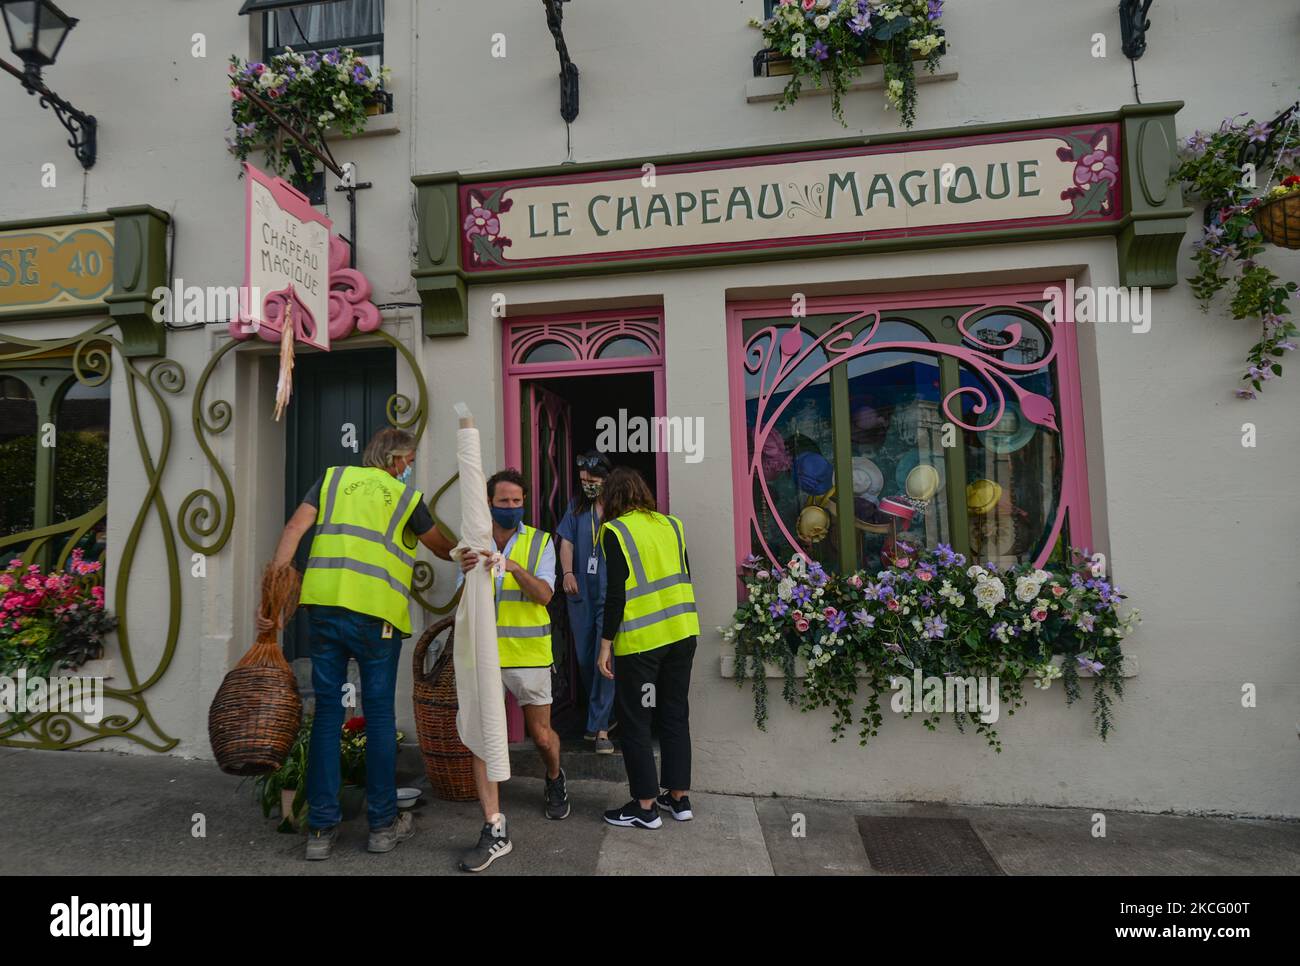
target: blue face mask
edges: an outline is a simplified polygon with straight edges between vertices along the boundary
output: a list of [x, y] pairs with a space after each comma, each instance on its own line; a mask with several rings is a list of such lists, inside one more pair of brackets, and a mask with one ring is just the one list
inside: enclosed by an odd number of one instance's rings
[[395, 477], [397, 481], [398, 481], [405, 485], [409, 483], [413, 475], [413, 465], [408, 465], [402, 472]]
[[495, 507], [491, 508], [491, 515], [495, 523], [503, 529], [512, 530], [517, 529], [524, 515], [524, 507]]

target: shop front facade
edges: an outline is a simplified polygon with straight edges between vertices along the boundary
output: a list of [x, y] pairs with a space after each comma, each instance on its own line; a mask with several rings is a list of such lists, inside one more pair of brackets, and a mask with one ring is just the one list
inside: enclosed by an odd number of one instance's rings
[[[1229, 90], [1199, 69], [1199, 51], [1221, 57], [1226, 15], [1210, 2], [1184, 5], [1153, 33], [1134, 85], [1111, 4], [1031, 21], [1010, 2], [944, 9], [948, 47], [938, 79], [920, 86], [916, 126], [905, 131], [870, 82], [846, 95], [847, 132], [815, 95], [777, 113], [750, 69], [761, 1], [723, 12], [670, 3], [662, 24], [623, 8], [565, 9], [568, 52], [581, 65], [582, 113], [568, 128], [559, 116], [555, 50], [539, 10], [449, 9], [388, 0], [378, 35], [395, 105], [360, 138], [331, 144], [374, 187], [358, 192], [353, 315], [325, 353], [301, 347], [287, 416], [273, 420], [278, 344], [243, 335], [207, 308], [155, 323], [150, 295], [158, 284], [237, 285], [241, 277], [243, 184], [221, 144], [227, 117], [192, 107], [223, 87], [221, 56], [178, 67], [178, 102], [153, 117], [103, 110], [100, 163], [42, 193], [21, 188], [40, 168], [30, 148], [4, 158], [3, 234], [107, 223], [117, 230], [112, 287], [81, 306], [6, 306], [0, 338], [17, 335], [8, 368], [30, 388], [33, 426], [48, 421], [61, 397], [41, 403], [38, 368], [65, 357], [72, 384], [95, 345], [73, 337], [122, 317], [112, 334], [104, 543], [108, 602], [124, 619], [103, 660], [126, 721], [92, 731], [46, 726], [3, 735], [4, 744], [153, 751], [207, 758], [206, 705], [251, 638], [257, 579], [287, 514], [326, 464], [355, 461], [350, 443], [394, 422], [421, 434], [416, 478], [441, 524], [457, 528], [454, 402], [465, 401], [478, 418], [487, 465], [524, 471], [534, 523], [553, 530], [574, 487], [573, 456], [594, 447], [645, 475], [661, 506], [684, 522], [703, 633], [692, 680], [692, 727], [698, 789], [839, 799], [920, 800], [1299, 815], [1294, 768], [1296, 519], [1281, 491], [1297, 466], [1286, 382], [1254, 402], [1235, 400], [1234, 351], [1249, 338], [1220, 306], [1204, 315], [1186, 282], [1200, 215], [1169, 181], [1181, 141], [1241, 111], [1273, 117], [1299, 81], [1284, 50], [1253, 52]], [[1098, 552], [1143, 619], [1126, 644], [1125, 694], [1107, 742], [1096, 738], [1087, 701], [1068, 707], [1059, 689], [1030, 690], [1027, 707], [999, 722], [1000, 754], [975, 735], [890, 713], [868, 747], [831, 738], [829, 713], [788, 708], [774, 676], [766, 731], [756, 729], [750, 685], [737, 686], [734, 646], [722, 636], [738, 601], [741, 559], [780, 563], [801, 552], [833, 574], [878, 569], [899, 535], [997, 564], [1053, 566], [1071, 546]], [[204, 28], [209, 52], [260, 53], [265, 23], [231, 13], [194, 27], [172, 11], [162, 17], [179, 37]], [[413, 603], [417, 632], [452, 606], [455, 572], [425, 554]], [[59, 449], [34, 480], [32, 529], [57, 525]], [[1132, 312], [1098, 322], [1074, 293], [1133, 292]], [[1249, 13], [1255, 36], [1297, 31], [1285, 4], [1263, 3]], [[152, 254], [141, 271], [123, 244], [124, 218]], [[399, 728], [413, 733], [407, 666], [399, 683]], [[328, 193], [334, 235], [350, 233], [344, 196]], [[5, 123], [31, 125], [16, 95], [0, 103]], [[886, 510], [891, 500], [911, 508], [904, 532]], [[126, 22], [112, 15], [105, 26], [132, 49]], [[285, 648], [301, 661], [307, 646], [292, 627]], [[1242, 447], [1243, 422], [1257, 427], [1259, 446]], [[1111, 55], [1095, 57], [1095, 33], [1109, 36]], [[1270, 254], [1283, 276], [1294, 258]]]

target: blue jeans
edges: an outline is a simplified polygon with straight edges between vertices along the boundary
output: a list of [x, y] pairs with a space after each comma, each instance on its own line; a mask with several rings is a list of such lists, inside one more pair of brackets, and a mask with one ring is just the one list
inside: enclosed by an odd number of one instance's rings
[[575, 644], [575, 649], [582, 685], [588, 696], [587, 732], [595, 733], [608, 729], [615, 696], [615, 682], [602, 676], [595, 667], [600, 648], [600, 640], [603, 615], [603, 596], [600, 582], [594, 575], [578, 574], [582, 596], [575, 598], [566, 595], [565, 599]]
[[352, 714], [341, 702], [349, 657], [355, 658], [359, 666], [366, 725], [366, 786], [369, 825], [372, 830], [389, 826], [396, 817], [396, 761], [395, 690], [402, 639], [395, 628], [391, 639], [382, 637], [383, 620], [342, 608], [317, 605], [309, 607], [309, 630], [315, 712], [309, 746], [307, 779], [308, 823], [312, 829], [327, 829], [342, 820], [339, 798], [341, 779], [341, 731], [346, 715]]

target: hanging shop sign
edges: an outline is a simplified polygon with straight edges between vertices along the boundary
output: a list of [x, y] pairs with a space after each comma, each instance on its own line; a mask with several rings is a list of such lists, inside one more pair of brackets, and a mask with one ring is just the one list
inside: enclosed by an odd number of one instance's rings
[[503, 268], [623, 260], [637, 257], [797, 246], [845, 240], [953, 233], [990, 228], [1104, 221], [1121, 217], [1120, 126], [1112, 123], [1030, 132], [847, 149], [588, 173], [572, 176], [467, 184], [459, 191], [462, 264], [469, 273]]
[[24, 230], [0, 231], [0, 318], [39, 315], [51, 310], [102, 309], [113, 287], [114, 224], [112, 220], [89, 223], [60, 225]]
[[280, 333], [287, 314], [292, 323], [295, 339], [317, 348], [329, 350], [330, 266], [330, 236], [332, 221], [312, 207], [307, 197], [284, 180], [265, 173], [245, 162], [246, 187], [246, 255], [239, 324], [249, 334], [265, 325]]

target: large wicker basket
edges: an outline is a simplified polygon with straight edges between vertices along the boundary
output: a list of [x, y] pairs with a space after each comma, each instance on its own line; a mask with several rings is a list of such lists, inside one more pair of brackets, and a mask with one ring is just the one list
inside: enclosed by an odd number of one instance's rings
[[1267, 241], [1278, 246], [1293, 249], [1300, 249], [1300, 193], [1292, 193], [1261, 204], [1255, 211], [1253, 218], [1255, 224]]
[[[428, 628], [418, 642], [413, 655], [413, 699], [417, 733], [427, 776], [434, 794], [448, 801], [469, 801], [477, 797], [472, 768], [472, 752], [460, 741], [456, 724], [458, 701], [453, 661], [454, 615], [444, 618]], [[429, 670], [425, 671], [426, 655], [431, 645], [443, 631], [447, 631], [446, 643]]]
[[273, 639], [263, 652], [271, 656], [269, 663], [238, 665], [226, 675], [210, 707], [208, 728], [211, 747], [222, 772], [243, 776], [267, 774], [283, 766], [300, 728], [303, 708], [295, 677], [278, 644]]

